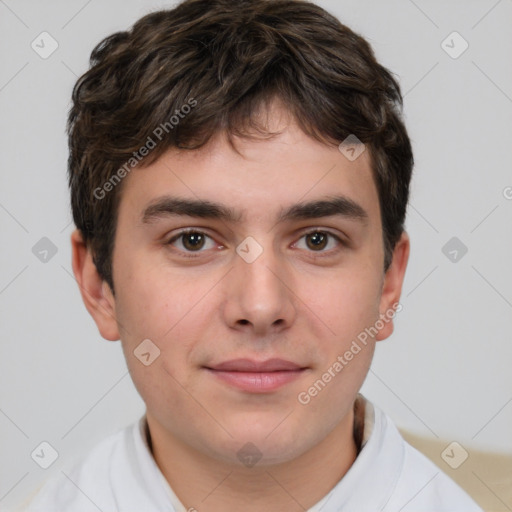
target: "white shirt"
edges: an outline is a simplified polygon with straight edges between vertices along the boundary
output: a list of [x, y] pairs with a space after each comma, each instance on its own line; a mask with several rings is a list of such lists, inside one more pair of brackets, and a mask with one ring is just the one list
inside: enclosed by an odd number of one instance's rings
[[[366, 401], [365, 422], [362, 449], [348, 472], [326, 496], [306, 512], [483, 512], [464, 491], [430, 461], [404, 440], [389, 417], [377, 407]], [[69, 471], [65, 470], [47, 481], [31, 501], [20, 509], [24, 512], [131, 512], [188, 512], [171, 488], [158, 467], [150, 451], [145, 433], [146, 419], [144, 415], [140, 420], [105, 439], [92, 450], [89, 455]]]

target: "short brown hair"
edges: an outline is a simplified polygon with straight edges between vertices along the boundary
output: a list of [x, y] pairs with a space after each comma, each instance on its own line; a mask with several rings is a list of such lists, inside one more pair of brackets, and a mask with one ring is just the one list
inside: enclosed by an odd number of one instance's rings
[[73, 219], [92, 252], [98, 272], [113, 290], [112, 261], [117, 215], [122, 185], [112, 181], [116, 174], [119, 179], [130, 170], [125, 166], [160, 127], [158, 144], [141, 160], [141, 165], [149, 165], [171, 147], [197, 149], [221, 132], [234, 136], [265, 136], [264, 129], [255, 121], [255, 112], [273, 99], [280, 100], [306, 134], [327, 144], [338, 144], [353, 133], [370, 149], [373, 173], [379, 196], [385, 257], [384, 270], [389, 267], [394, 247], [403, 231], [413, 163], [411, 144], [401, 117], [402, 99], [399, 85], [390, 72], [378, 63], [369, 44], [325, 10], [310, 2], [299, 0], [186, 0], [171, 10], [164, 10], [145, 15], [128, 31], [118, 32], [102, 40], [91, 53], [90, 68], [75, 84], [68, 122], [69, 148], [68, 170]]

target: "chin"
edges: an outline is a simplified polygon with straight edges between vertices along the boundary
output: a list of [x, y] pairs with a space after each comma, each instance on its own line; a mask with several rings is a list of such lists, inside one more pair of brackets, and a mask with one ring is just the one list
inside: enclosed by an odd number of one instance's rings
[[210, 444], [209, 449], [215, 451], [212, 455], [226, 463], [249, 467], [258, 466], [272, 466], [285, 463], [298, 457], [315, 445], [315, 440], [320, 436], [312, 436], [312, 432], [306, 432], [290, 420], [291, 424], [285, 425], [289, 418], [283, 421], [283, 414], [278, 420], [266, 421], [260, 421], [251, 425], [244, 424], [227, 428], [233, 437], [228, 439], [224, 438], [216, 448]]

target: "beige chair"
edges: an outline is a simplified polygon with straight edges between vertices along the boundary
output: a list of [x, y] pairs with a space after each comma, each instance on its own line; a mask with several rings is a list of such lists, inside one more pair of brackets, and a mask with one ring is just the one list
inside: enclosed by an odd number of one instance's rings
[[418, 436], [400, 429], [402, 436], [413, 446], [425, 455], [464, 489], [487, 512], [512, 512], [512, 455], [504, 455], [476, 450], [466, 445], [451, 445], [452, 441], [446, 441]]

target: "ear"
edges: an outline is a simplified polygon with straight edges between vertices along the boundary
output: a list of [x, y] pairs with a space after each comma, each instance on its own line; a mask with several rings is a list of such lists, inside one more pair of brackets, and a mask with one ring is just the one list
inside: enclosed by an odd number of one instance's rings
[[376, 342], [386, 339], [392, 334], [394, 327], [393, 323], [394, 311], [401, 311], [401, 305], [398, 306], [410, 251], [410, 241], [407, 233], [404, 230], [394, 249], [391, 264], [385, 274], [382, 287], [382, 291], [379, 309], [381, 319], [383, 319], [384, 326], [375, 337]]
[[78, 229], [71, 234], [72, 256], [72, 265], [74, 274], [79, 287], [83, 302], [94, 320], [102, 337], [110, 341], [115, 341], [120, 339], [115, 310], [115, 300], [109, 285], [100, 276], [94, 263], [90, 249], [85, 244], [81, 233]]

